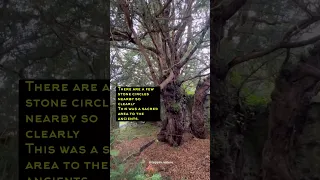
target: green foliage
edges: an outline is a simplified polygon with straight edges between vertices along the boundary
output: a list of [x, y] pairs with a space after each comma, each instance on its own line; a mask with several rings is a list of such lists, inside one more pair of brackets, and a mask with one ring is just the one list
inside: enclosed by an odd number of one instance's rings
[[186, 88], [185, 90], [185, 94], [191, 96], [193, 96], [195, 93], [195, 88]]
[[114, 149], [110, 151], [110, 155], [115, 157], [119, 155], [119, 151], [118, 150], [114, 150]]
[[161, 175], [158, 173], [154, 174], [151, 178], [153, 180], [161, 180]]
[[147, 179], [152, 180], [161, 180], [162, 178], [160, 174], [158, 173], [156, 174], [155, 174], [150, 177], [148, 177], [145, 175], [140, 174], [135, 176], [134, 179], [137, 180], [149, 180]]
[[[120, 152], [117, 150], [112, 148], [110, 152], [110, 157], [111, 155], [110, 162], [111, 167], [110, 172], [110, 178], [111, 180], [128, 179], [133, 179], [137, 176], [143, 174], [143, 170], [141, 165], [139, 162], [139, 165], [132, 169], [129, 170], [131, 171], [126, 170], [125, 165], [125, 164], [121, 162], [120, 158], [118, 158], [118, 156]], [[111, 144], [113, 144], [115, 140], [114, 135], [111, 135]]]
[[188, 83], [183, 83], [182, 86], [183, 93], [186, 95], [193, 96], [195, 93], [195, 89], [196, 91], [195, 85], [191, 83], [187, 84]]
[[265, 105], [270, 101], [267, 98], [259, 96], [252, 94], [250, 95], [246, 98], [246, 104], [250, 106], [256, 106]]
[[242, 91], [245, 102], [245, 104], [249, 106], [250, 107], [255, 107], [266, 106], [270, 101], [270, 97], [265, 95], [264, 93], [252, 92], [253, 91], [248, 88], [243, 88]]
[[233, 84], [235, 86], [239, 86], [243, 80], [243, 78], [241, 77], [240, 73], [233, 71], [235, 72], [231, 72], [230, 76], [230, 80], [231, 84]]
[[157, 131], [157, 127], [153, 125], [147, 123], [136, 127], [128, 126], [119, 129], [117, 134], [117, 138], [115, 138], [119, 141], [128, 140], [132, 140], [133, 138], [146, 137], [150, 137], [153, 133]]
[[136, 180], [144, 180], [148, 179], [153, 180], [161, 180], [161, 175], [158, 173], [157, 173], [150, 177], [148, 177], [144, 174], [143, 163], [144, 162], [140, 162], [132, 168], [126, 168], [126, 164], [122, 163], [118, 157], [119, 151], [113, 149], [110, 154], [111, 156], [111, 160], [110, 179], [113, 180], [129, 179]]
[[144, 161], [142, 161], [137, 164], [133, 167], [131, 168], [127, 168], [127, 164], [123, 163], [122, 162], [120, 158], [118, 156], [120, 152], [119, 150], [113, 149], [113, 147], [112, 146], [117, 139], [117, 133], [112, 133], [110, 137], [111, 137], [110, 141], [111, 145], [110, 156], [110, 168], [111, 166], [110, 173], [110, 179], [113, 180], [120, 180], [124, 179], [131, 180], [148, 180], [146, 179], [155, 180], [161, 180], [161, 174], [157, 173], [150, 177], [147, 177], [144, 173], [144, 169], [143, 167]]

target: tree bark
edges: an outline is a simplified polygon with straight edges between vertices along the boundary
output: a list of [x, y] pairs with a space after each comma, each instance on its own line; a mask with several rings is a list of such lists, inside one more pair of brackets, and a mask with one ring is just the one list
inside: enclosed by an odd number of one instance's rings
[[116, 121], [116, 114], [115, 105], [111, 105], [110, 108], [110, 130], [113, 131], [114, 129], [118, 129], [119, 127], [119, 121]]
[[209, 89], [210, 85], [210, 76], [203, 81], [204, 82], [199, 83], [196, 89], [194, 97], [194, 101], [192, 110], [191, 127], [192, 134], [196, 137], [201, 139], [205, 139], [206, 137], [205, 127], [204, 118], [204, 113], [205, 115], [204, 108], [204, 103], [206, 96], [206, 91]]
[[210, 86], [213, 88], [210, 92], [211, 97], [210, 102], [211, 113], [210, 114], [212, 120], [210, 124], [211, 134], [211, 143], [210, 141], [211, 149], [211, 168], [214, 169], [211, 179], [232, 180], [237, 179], [236, 164], [239, 150], [235, 144], [236, 143], [235, 139], [239, 136], [236, 128], [228, 124], [228, 120], [232, 122], [234, 113], [235, 100], [232, 98], [234, 94], [228, 86], [226, 79], [229, 68], [225, 63], [225, 62], [219, 55], [219, 44], [223, 37], [226, 20], [222, 18], [222, 15], [217, 11], [212, 14], [211, 23], [215, 25], [212, 26], [211, 35], [212, 39], [210, 69], [211, 73], [210, 82]]
[[234, 98], [236, 94], [232, 90], [228, 85], [225, 79], [221, 79], [213, 75], [211, 78], [211, 84], [214, 88], [214, 90], [210, 92], [211, 98], [210, 102], [211, 114], [211, 119], [213, 119], [210, 124], [211, 128], [211, 162], [211, 168], [215, 169], [211, 175], [212, 179], [230, 180], [243, 179], [242, 177], [241, 164], [238, 162], [241, 161], [242, 151], [243, 136], [239, 128], [236, 123], [236, 111], [235, 113], [234, 108], [237, 102]]
[[179, 83], [175, 82], [177, 81], [171, 81], [162, 91], [162, 96], [164, 101], [164, 105], [166, 110], [166, 118], [163, 122], [162, 127], [158, 135], [158, 140], [163, 142], [167, 142], [172, 146], [177, 146], [181, 145], [182, 140], [183, 128], [182, 116], [181, 105], [181, 93]]
[[275, 88], [271, 96], [272, 99], [270, 113], [269, 117], [268, 138], [265, 144], [263, 152], [263, 180], [294, 180], [298, 178], [294, 165], [293, 147], [295, 143], [295, 139], [302, 129], [304, 125], [305, 116], [311, 99], [319, 90], [319, 78], [310, 75], [310, 69], [304, 67], [312, 66], [320, 71], [319, 59], [320, 45], [312, 56], [311, 54], [307, 59], [301, 58], [301, 59], [297, 66], [293, 66], [288, 63], [284, 64], [276, 81]]
[[211, 73], [210, 82], [212, 89], [210, 92], [211, 97], [210, 102], [210, 107], [211, 111], [210, 115], [212, 120], [210, 124], [211, 134], [211, 140], [210, 144], [211, 148], [211, 168], [214, 169], [213, 174], [211, 174], [211, 179], [230, 180], [243, 179], [240, 164], [242, 151], [241, 150], [243, 136], [241, 134], [241, 129], [233, 125], [230, 126], [229, 121], [234, 124], [235, 118], [234, 108], [237, 102], [233, 97], [237, 94], [228, 86], [226, 79], [228, 71], [233, 67], [226, 63], [226, 60], [219, 56], [219, 51], [220, 42], [223, 38], [224, 34], [224, 28], [227, 20], [231, 18], [247, 1], [243, 0], [231, 1], [227, 4], [216, 0], [211, 3], [211, 15], [210, 19], [211, 29], [210, 37], [212, 38], [210, 48], [211, 54], [210, 59], [210, 69]]

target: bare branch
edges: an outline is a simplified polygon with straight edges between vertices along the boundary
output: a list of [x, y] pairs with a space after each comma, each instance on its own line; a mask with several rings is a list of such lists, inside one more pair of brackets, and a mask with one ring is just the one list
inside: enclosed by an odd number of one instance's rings
[[181, 84], [187, 81], [188, 81], [198, 78], [210, 75], [210, 73], [206, 73], [208, 74], [200, 74], [190, 78], [185, 79], [179, 83], [181, 83]]
[[90, 71], [94, 77], [96, 77], [96, 73], [92, 65], [93, 64], [91, 64], [88, 62], [87, 62], [81, 58], [80, 53], [78, 48], [76, 48], [77, 55], [78, 59], [79, 60], [85, 64], [89, 67]]
[[[237, 98], [240, 102], [239, 96], [240, 98], [240, 93], [243, 87], [248, 81], [250, 77], [251, 77], [259, 70], [269, 62], [269, 60], [264, 61], [260, 66], [259, 66], [254, 70], [243, 80], [238, 88], [237, 93]], [[277, 57], [281, 55], [286, 51], [283, 51], [281, 52], [275, 56], [271, 58], [272, 60], [277, 58]], [[290, 54], [287, 54], [287, 58], [285, 59], [289, 58]]]
[[249, 20], [260, 23], [263, 23], [269, 25], [274, 25], [286, 23], [290, 23], [289, 22], [285, 21], [267, 21], [269, 20], [262, 19], [255, 17], [250, 17]]
[[314, 13], [308, 9], [307, 5], [302, 1], [300, 0], [292, 0], [294, 3], [311, 17], [314, 16]]
[[[121, 36], [116, 36], [112, 33], [120, 33], [118, 32], [111, 32], [110, 42], [111, 41], [128, 41], [136, 45], [138, 44], [127, 34], [126, 36], [125, 33], [121, 34]], [[141, 44], [145, 49], [150, 51], [156, 54], [157, 54], [161, 53], [156, 48], [144, 45], [141, 42]], [[137, 50], [136, 48], [128, 47], [124, 46], [116, 45], [117, 46], [120, 48], [124, 48], [128, 49]], [[143, 39], [143, 37], [139, 37], [141, 38], [137, 38], [139, 39]]]
[[158, 13], [156, 13], [155, 17], [157, 17], [161, 14], [163, 13], [163, 12], [169, 5], [172, 1], [173, 0], [168, 0], [160, 10]]
[[320, 79], [320, 69], [317, 68], [308, 64], [304, 63], [301, 66], [300, 65], [301, 69], [306, 75], [311, 76], [315, 78]]
[[236, 65], [250, 60], [253, 59], [261, 57], [271, 53], [279, 49], [286, 48], [296, 48], [304, 46], [310, 44], [312, 44], [320, 40], [320, 35], [316, 36], [307, 40], [304, 40], [296, 42], [281, 42], [275, 45], [260, 51], [254, 52], [249, 53], [243, 56], [234, 58], [228, 65], [229, 69], [230, 69]]
[[0, 70], [1, 70], [5, 72], [9, 72], [17, 75], [22, 79], [24, 77], [21, 77], [19, 71], [16, 71], [12, 69], [8, 68], [1, 64], [0, 65]]
[[285, 35], [284, 34], [283, 41], [287, 41], [288, 40], [293, 36], [298, 33], [302, 30], [308, 27], [312, 24], [320, 20], [320, 15], [316, 16], [312, 16], [312, 17], [301, 21], [296, 25], [292, 27], [292, 28], [288, 30], [286, 34]]
[[138, 51], [140, 51], [140, 49], [132, 47], [120, 45], [116, 44], [117, 45], [113, 45], [114, 47], [119, 48], [131, 50]]
[[169, 76], [159, 85], [161, 90], [165, 88], [174, 78], [175, 76], [172, 70], [171, 69]]
[[221, 7], [217, 7], [217, 12], [219, 12], [219, 8], [221, 12], [222, 10], [222, 12], [221, 16], [224, 21], [226, 21], [232, 17], [247, 1], [248, 0], [234, 0], [229, 3], [230, 4], [224, 5], [219, 6]]
[[[188, 23], [187, 19], [186, 21], [185, 19], [184, 21], [180, 26], [175, 36], [174, 43], [174, 44], [178, 44], [178, 42], [182, 35]], [[191, 14], [191, 9], [193, 8], [191, 8], [193, 1], [194, 0], [190, 0], [188, 3], [187, 9], [186, 9], [184, 17], [185, 16], [190, 16]]]
[[132, 24], [132, 19], [130, 17], [128, 6], [128, 5], [125, 0], [120, 0], [120, 6], [124, 13], [128, 28], [129, 28], [133, 35], [134, 41], [139, 47], [140, 50], [144, 57], [147, 62], [150, 72], [150, 73], [155, 84], [159, 84], [159, 82], [155, 74], [155, 71], [151, 62], [151, 61], [139, 39], [136, 32], [135, 31]]
[[178, 68], [180, 68], [184, 66], [191, 58], [192, 56], [195, 52], [200, 46], [203, 41], [205, 35], [210, 27], [210, 24], [208, 19], [206, 23], [206, 24], [203, 30], [202, 29], [202, 33], [199, 40], [196, 44], [192, 49], [189, 54], [182, 59], [181, 60], [178, 65]]

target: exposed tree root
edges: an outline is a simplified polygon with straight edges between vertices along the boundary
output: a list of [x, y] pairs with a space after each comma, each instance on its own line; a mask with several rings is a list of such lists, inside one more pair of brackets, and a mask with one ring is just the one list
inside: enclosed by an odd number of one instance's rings
[[155, 139], [151, 141], [141, 147], [138, 152], [136, 152], [130, 155], [126, 158], [124, 159], [122, 163], [123, 163], [127, 162], [130, 158], [134, 157], [139, 156], [142, 152], [143, 151], [154, 143], [156, 140]]

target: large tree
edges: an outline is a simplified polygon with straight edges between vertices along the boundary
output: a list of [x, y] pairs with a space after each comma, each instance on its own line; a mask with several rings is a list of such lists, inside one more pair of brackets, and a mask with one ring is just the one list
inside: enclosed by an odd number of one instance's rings
[[[211, 157], [212, 167], [215, 173], [210, 175], [215, 179], [243, 179], [241, 160], [243, 136], [237, 126], [230, 128], [229, 123], [237, 114], [235, 107], [239, 105], [237, 99], [237, 93], [233, 89], [228, 82], [228, 76], [232, 70], [238, 66], [277, 52], [283, 49], [297, 48], [320, 41], [320, 35], [316, 34], [306, 39], [298, 39], [297, 37], [312, 25], [320, 20], [320, 17], [317, 8], [308, 9], [308, 6], [301, 1], [283, 1], [279, 2], [271, 1], [263, 1], [256, 2], [243, 0], [223, 1], [215, 0], [211, 5], [211, 59], [210, 63], [211, 69], [211, 85], [213, 89], [211, 92], [211, 107], [213, 111], [211, 124], [213, 133], [211, 145], [213, 150]], [[246, 49], [240, 53], [235, 53], [225, 57], [221, 55], [223, 44], [235, 38], [240, 38], [240, 42], [250, 39], [250, 37], [258, 37], [260, 41], [255, 47]], [[259, 30], [266, 29], [265, 26], [275, 27], [272, 32], [278, 35], [277, 39], [270, 39], [263, 38], [264, 34], [258, 34]], [[277, 172], [264, 169], [265, 173], [276, 173], [275, 177], [279, 179], [287, 179], [279, 174], [282, 167], [275, 166], [275, 161], [269, 161], [264, 164], [264, 168], [273, 166], [279, 168]], [[277, 151], [268, 152], [268, 156], [278, 156]], [[294, 15], [297, 11], [301, 15], [298, 20]], [[277, 14], [273, 14], [272, 10], [279, 8]], [[269, 133], [281, 133], [269, 129]], [[273, 179], [271, 174], [264, 179]], [[271, 121], [281, 121], [276, 118]], [[277, 136], [269, 135], [271, 139]], [[286, 148], [282, 145], [279, 150]], [[242, 31], [245, 26], [247, 31]], [[280, 11], [280, 7], [286, 7]], [[285, 30], [280, 32], [276, 30]], [[269, 11], [265, 10], [269, 7]], [[260, 16], [256, 16], [260, 12]], [[255, 16], [250, 13], [257, 14]], [[282, 143], [278, 140], [277, 143]]]
[[16, 139], [18, 138], [16, 133], [18, 126], [18, 80], [26, 78], [47, 79], [91, 79], [98, 78], [109, 79], [109, 64], [108, 60], [109, 56], [107, 45], [109, 14], [107, 7], [108, 3], [104, 1], [85, 1], [81, 0], [69, 1], [58, 0], [54, 1], [48, 0], [37, 1], [15, 0], [5, 0], [0, 2], [0, 72], [1, 86], [0, 91], [1, 95], [0, 106], [1, 125], [0, 130], [1, 137], [0, 152], [1, 161], [0, 166], [1, 176], [5, 179], [18, 179], [17, 165], [18, 161], [17, 152], [18, 148], [17, 143], [8, 143], [3, 145], [3, 139], [7, 135]]
[[[113, 46], [119, 48], [139, 51], [146, 63], [148, 70], [148, 75], [153, 84], [161, 87], [161, 93], [166, 111], [166, 117], [158, 137], [159, 141], [165, 141], [172, 145], [181, 145], [183, 130], [183, 118], [181, 109], [181, 84], [184, 78], [183, 71], [188, 68], [187, 65], [190, 61], [195, 59], [195, 53], [199, 52], [208, 43], [209, 17], [208, 9], [209, 1], [203, 1], [188, 0], [182, 1], [147, 1], [141, 0], [132, 2], [121, 0], [122, 1], [113, 2], [111, 16], [111, 41], [115, 42]], [[196, 136], [200, 138], [205, 138], [204, 125], [202, 115], [205, 93], [209, 88], [209, 77], [200, 83], [196, 92], [196, 101], [197, 107], [193, 109], [193, 115], [195, 122], [191, 125], [191, 129]]]

